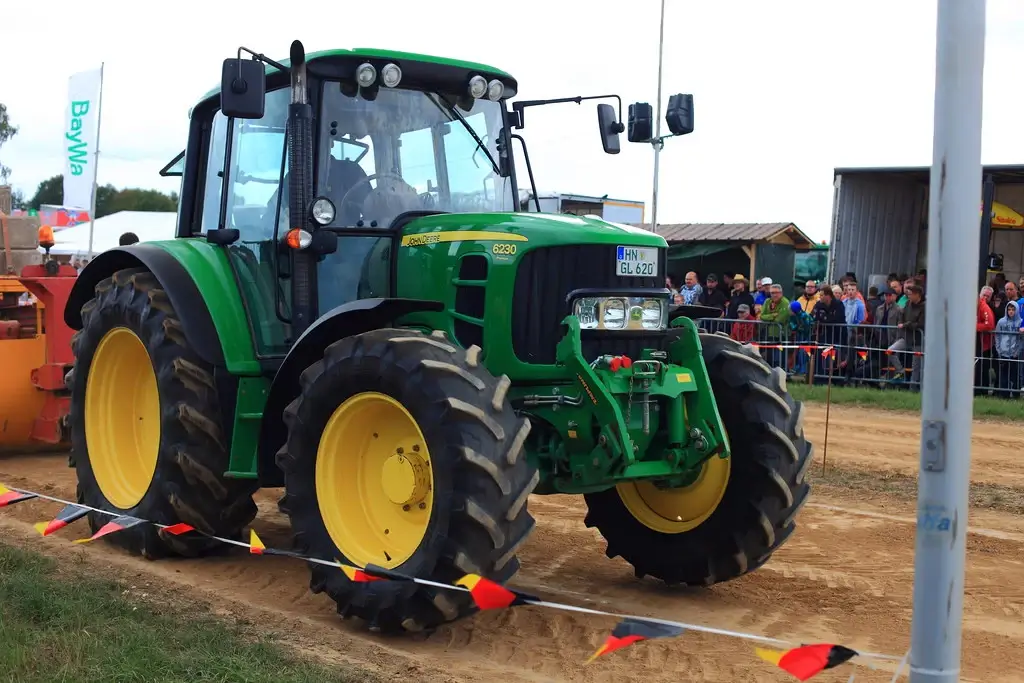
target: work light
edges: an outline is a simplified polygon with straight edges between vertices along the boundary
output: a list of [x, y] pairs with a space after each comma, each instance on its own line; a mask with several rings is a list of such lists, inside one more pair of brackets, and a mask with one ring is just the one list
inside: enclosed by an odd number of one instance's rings
[[362, 87], [369, 87], [375, 82], [377, 74], [376, 68], [371, 63], [362, 63], [356, 70], [356, 82]]
[[496, 79], [494, 79], [489, 82], [487, 89], [487, 98], [493, 101], [497, 101], [502, 97], [504, 90], [504, 86], [502, 82]]
[[389, 88], [397, 87], [402, 77], [402, 72], [399, 66], [393, 63], [388, 63], [381, 69], [381, 78], [384, 85]]
[[474, 99], [478, 99], [484, 96], [487, 92], [488, 88], [488, 84], [486, 79], [479, 75], [474, 75], [469, 81], [468, 87], [469, 93]]

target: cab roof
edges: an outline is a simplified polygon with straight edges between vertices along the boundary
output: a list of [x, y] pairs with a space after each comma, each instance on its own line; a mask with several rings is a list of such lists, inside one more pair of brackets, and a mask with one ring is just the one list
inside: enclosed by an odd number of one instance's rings
[[[401, 62], [414, 62], [454, 68], [480, 74], [487, 78], [497, 78], [505, 82], [507, 97], [515, 93], [517, 86], [515, 79], [508, 73], [495, 67], [480, 63], [424, 54], [400, 51], [384, 50], [373, 48], [352, 48], [350, 49], [335, 49], [312, 52], [306, 55], [306, 64], [311, 64], [341, 58], [394, 61], [402, 66]], [[220, 87], [218, 86], [207, 92], [198, 102], [197, 106], [220, 97]], [[276, 67], [265, 65], [265, 71], [267, 75], [279, 73]], [[275, 60], [287, 68], [291, 66], [290, 59]]]

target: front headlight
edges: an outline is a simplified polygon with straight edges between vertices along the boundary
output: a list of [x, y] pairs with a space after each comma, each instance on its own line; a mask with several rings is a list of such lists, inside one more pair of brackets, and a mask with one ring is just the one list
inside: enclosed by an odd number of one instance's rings
[[585, 297], [574, 300], [572, 312], [580, 321], [581, 329], [600, 330], [630, 330], [655, 331], [667, 329], [667, 300], [663, 298], [649, 297], [632, 297], [610, 296], [608, 297]]

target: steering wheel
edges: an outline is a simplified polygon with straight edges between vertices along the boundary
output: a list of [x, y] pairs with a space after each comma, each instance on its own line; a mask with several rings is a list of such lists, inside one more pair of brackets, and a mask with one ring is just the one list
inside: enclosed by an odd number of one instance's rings
[[[397, 180], [399, 183], [407, 185], [406, 181], [400, 175], [390, 172], [383, 173], [374, 173], [362, 178], [346, 191], [339, 203], [337, 207], [337, 211], [340, 216], [344, 213], [344, 208], [350, 201], [361, 214], [362, 204], [357, 206], [350, 198], [350, 195], [363, 184], [368, 184], [373, 180], [379, 180], [385, 178], [391, 178]], [[380, 182], [378, 182], [378, 188], [380, 188]]]

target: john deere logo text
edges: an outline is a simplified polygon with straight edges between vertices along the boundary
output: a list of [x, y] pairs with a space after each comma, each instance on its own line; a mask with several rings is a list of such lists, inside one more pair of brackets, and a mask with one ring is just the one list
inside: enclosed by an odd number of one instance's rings
[[440, 240], [438, 234], [425, 234], [423, 235], [412, 235], [406, 236], [404, 242], [406, 246], [420, 246], [438, 243]]
[[71, 174], [75, 176], [82, 175], [88, 162], [88, 155], [87, 142], [82, 140], [83, 120], [89, 111], [90, 101], [71, 101], [71, 111], [70, 130], [66, 132], [67, 152]]

